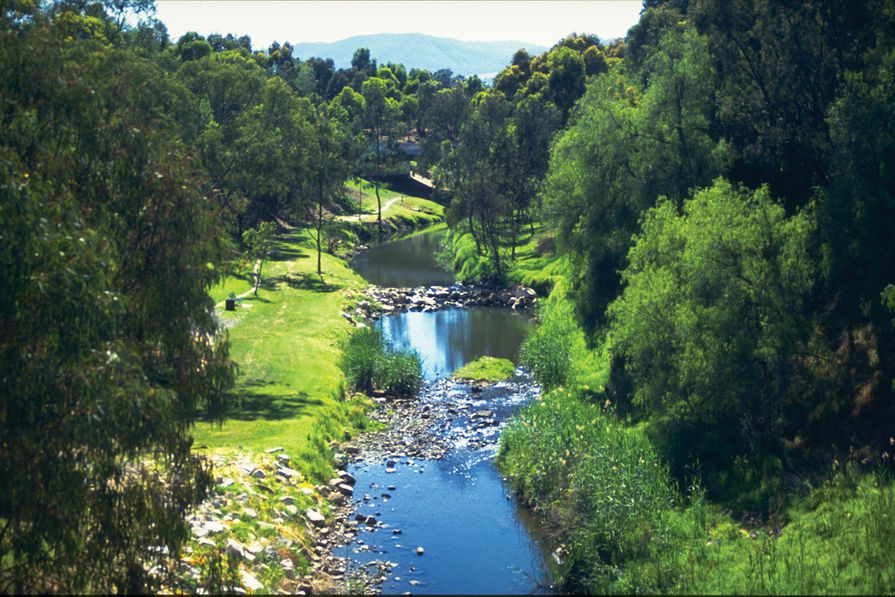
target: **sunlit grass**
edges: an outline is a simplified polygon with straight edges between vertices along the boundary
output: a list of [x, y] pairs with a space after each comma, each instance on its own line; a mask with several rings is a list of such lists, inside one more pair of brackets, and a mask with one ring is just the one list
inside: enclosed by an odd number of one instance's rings
[[473, 361], [454, 371], [453, 377], [464, 380], [485, 381], [498, 381], [512, 377], [515, 371], [515, 366], [511, 360], [487, 356], [483, 356]]
[[[281, 237], [276, 253], [264, 267], [264, 280], [257, 296], [248, 295], [233, 313], [217, 309], [222, 318], [229, 321], [231, 356], [240, 367], [230, 415], [221, 427], [210, 423], [199, 423], [194, 430], [195, 443], [216, 450], [260, 450], [283, 445], [310, 472], [327, 470], [325, 440], [342, 434], [342, 429], [362, 421], [360, 404], [341, 401], [343, 377], [337, 365], [340, 354], [339, 343], [352, 327], [340, 316], [347, 299], [345, 291], [365, 284], [342, 260], [323, 254], [323, 276], [316, 275], [316, 254], [302, 231], [293, 231]], [[222, 288], [238, 294], [252, 288], [248, 280], [228, 278]]]

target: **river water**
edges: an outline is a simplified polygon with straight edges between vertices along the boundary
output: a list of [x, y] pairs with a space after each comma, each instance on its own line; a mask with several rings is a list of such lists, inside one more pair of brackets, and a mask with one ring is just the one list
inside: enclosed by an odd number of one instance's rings
[[389, 242], [371, 248], [357, 255], [352, 263], [352, 267], [368, 281], [381, 287], [407, 287], [441, 285], [448, 285], [454, 282], [453, 273], [442, 268], [437, 263], [435, 257], [440, 242], [445, 234], [445, 229], [417, 235], [405, 239]]
[[[382, 593], [499, 594], [549, 593], [547, 555], [538, 543], [538, 526], [516, 502], [493, 462], [500, 430], [511, 415], [537, 395], [537, 388], [521, 369], [513, 379], [474, 393], [469, 385], [453, 382], [446, 377], [456, 368], [485, 354], [517, 361], [520, 344], [533, 323], [527, 316], [493, 307], [402, 313], [382, 318], [377, 325], [391, 346], [416, 349], [422, 357], [426, 384], [418, 400], [453, 414], [437, 423], [433, 432], [442, 434], [451, 448], [438, 460], [413, 460], [399, 452], [384, 458], [361, 460], [348, 468], [357, 481], [354, 500], [358, 514], [375, 516], [384, 526], [363, 529], [354, 542], [335, 551], [336, 555], [348, 557], [355, 569], [385, 561], [395, 564], [381, 587]], [[452, 278], [438, 278], [432, 254], [438, 242], [435, 233], [381, 246], [377, 253], [357, 262], [359, 271], [372, 282], [387, 285], [386, 280], [401, 280], [395, 284], [411, 286], [452, 283]], [[403, 269], [405, 259], [413, 265]]]

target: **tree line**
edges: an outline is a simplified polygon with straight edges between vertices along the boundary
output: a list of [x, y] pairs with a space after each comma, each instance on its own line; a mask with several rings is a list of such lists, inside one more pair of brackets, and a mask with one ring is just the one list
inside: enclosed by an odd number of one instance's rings
[[172, 42], [149, 0], [69, 0], [50, 2], [2, 0], [0, 4], [0, 381], [0, 592], [151, 591], [189, 536], [183, 513], [203, 499], [213, 482], [207, 462], [191, 453], [190, 427], [199, 418], [221, 419], [236, 372], [207, 291], [247, 255], [260, 273], [279, 219], [306, 228], [318, 248], [318, 270], [331, 216], [345, 204], [344, 182], [353, 175], [367, 175], [380, 181], [394, 164], [394, 143], [421, 117], [417, 97], [444, 87], [475, 85], [445, 72], [406, 71], [401, 65], [377, 66], [366, 50], [359, 49], [351, 68], [335, 70], [328, 61], [295, 59], [287, 42], [257, 52], [247, 36], [188, 34]]
[[[801, 479], [823, 476], [834, 459], [848, 458], [871, 466], [890, 450], [895, 384], [895, 253], [888, 232], [895, 223], [895, 189], [891, 162], [895, 125], [895, 32], [892, 4], [878, 1], [778, 3], [754, 1], [647, 1], [640, 19], [619, 47], [618, 59], [592, 77], [550, 146], [549, 165], [537, 200], [568, 264], [569, 295], [590, 344], [611, 358], [611, 373], [604, 388], [591, 390], [600, 400], [610, 400], [624, 417], [644, 423], [653, 442], [684, 486], [698, 479], [713, 497], [747, 508], [764, 509]], [[511, 255], [512, 226], [508, 223], [497, 249]], [[483, 233], [489, 227], [480, 217], [476, 224]]]

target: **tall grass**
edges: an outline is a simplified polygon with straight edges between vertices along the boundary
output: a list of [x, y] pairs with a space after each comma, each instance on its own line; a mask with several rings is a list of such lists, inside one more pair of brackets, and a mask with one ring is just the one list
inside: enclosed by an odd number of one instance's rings
[[524, 501], [547, 520], [553, 544], [563, 555], [555, 573], [566, 591], [596, 593], [775, 594], [889, 594], [895, 592], [895, 485], [886, 474], [861, 474], [852, 469], [839, 473], [783, 516], [790, 522], [777, 534], [773, 528], [744, 528], [718, 506], [708, 503], [699, 489], [691, 488], [686, 496], [677, 488], [641, 429], [624, 425], [606, 406], [589, 401], [582, 392], [560, 389], [548, 392], [521, 412], [502, 434], [498, 463]]
[[343, 353], [339, 363], [348, 384], [354, 391], [369, 392], [380, 390], [395, 396], [412, 396], [418, 392], [422, 384], [422, 372], [420, 356], [414, 351], [393, 351], [386, 346], [380, 331], [373, 328], [360, 328], [350, 335], [343, 347]]
[[563, 298], [563, 290], [560, 284], [548, 299], [540, 303], [540, 324], [527, 337], [521, 348], [521, 363], [531, 369], [540, 386], [547, 390], [562, 386], [573, 386], [589, 390], [600, 391], [609, 374], [608, 359], [604, 358], [604, 349], [596, 351], [588, 349], [584, 334], [576, 320], [572, 303]]
[[523, 410], [502, 434], [498, 464], [530, 507], [543, 512], [557, 531], [565, 557], [558, 573], [566, 589], [591, 592], [641, 592], [667, 589], [674, 579], [674, 575], [654, 575], [650, 583], [625, 574], [627, 563], [639, 560], [655, 560], [655, 552], [670, 544], [667, 514], [674, 513], [680, 497], [669, 479], [667, 467], [660, 463], [643, 433], [626, 427], [617, 420], [610, 410], [583, 398], [580, 393], [559, 389], [546, 394]]

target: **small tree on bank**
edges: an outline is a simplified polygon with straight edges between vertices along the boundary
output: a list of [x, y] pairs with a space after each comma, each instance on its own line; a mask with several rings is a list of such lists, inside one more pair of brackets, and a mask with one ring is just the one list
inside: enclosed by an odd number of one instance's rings
[[243, 233], [243, 241], [245, 248], [244, 256], [248, 263], [252, 268], [254, 296], [256, 296], [261, 285], [263, 267], [273, 248], [274, 235], [276, 231], [276, 225], [272, 222], [262, 222], [258, 227], [247, 230]]

